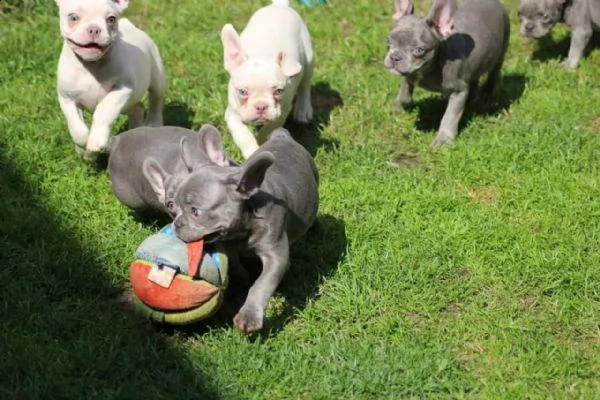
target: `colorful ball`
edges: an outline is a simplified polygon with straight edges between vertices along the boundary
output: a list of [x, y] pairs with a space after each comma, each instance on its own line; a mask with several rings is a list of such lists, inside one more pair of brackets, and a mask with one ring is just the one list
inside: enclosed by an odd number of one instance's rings
[[218, 243], [204, 244], [202, 240], [188, 243], [181, 240], [175, 235], [171, 223], [143, 241], [136, 251], [135, 259], [130, 265], [130, 280], [133, 291], [136, 308], [141, 314], [155, 321], [175, 325], [186, 325], [208, 318], [216, 312], [221, 305], [228, 282], [228, 260], [222, 246]]

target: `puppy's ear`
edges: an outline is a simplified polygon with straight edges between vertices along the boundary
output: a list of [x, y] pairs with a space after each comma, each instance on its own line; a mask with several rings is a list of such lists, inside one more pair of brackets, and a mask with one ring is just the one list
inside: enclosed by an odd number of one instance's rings
[[451, 35], [454, 23], [454, 17], [457, 7], [457, 0], [435, 0], [435, 1], [426, 19], [426, 23], [432, 28], [433, 28], [440, 37], [444, 39]]
[[221, 39], [224, 51], [224, 68], [229, 72], [231, 72], [240, 66], [243, 62], [245, 57], [244, 55], [239, 36], [231, 24], [227, 24], [222, 28], [221, 35]]
[[394, 21], [397, 21], [402, 17], [406, 15], [413, 14], [414, 12], [414, 7], [412, 1], [413, 0], [395, 0], [395, 12], [393, 16]]
[[260, 152], [254, 157], [250, 157], [235, 178], [236, 184], [236, 191], [242, 198], [247, 199], [251, 197], [258, 192], [268, 169], [274, 161], [274, 155], [269, 152]]
[[221, 139], [221, 135], [217, 128], [209, 124], [203, 124], [199, 131], [202, 136], [201, 145], [211, 161], [217, 165], [225, 167], [230, 165], [230, 160], [224, 150], [223, 144]]
[[187, 137], [183, 136], [180, 141], [180, 156], [181, 160], [186, 168], [190, 173], [193, 171], [195, 163], [194, 162], [194, 154], [193, 156], [194, 149], [192, 149], [188, 142]]
[[129, 4], [129, 0], [112, 0], [117, 6], [121, 12], [128, 8]]
[[142, 165], [142, 170], [144, 175], [150, 184], [153, 190], [161, 203], [164, 203], [166, 195], [165, 191], [165, 187], [164, 183], [167, 178], [168, 174], [162, 167], [158, 161], [151, 157], [147, 157], [144, 161]]
[[298, 62], [290, 60], [283, 52], [278, 52], [276, 56], [276, 63], [281, 67], [283, 74], [287, 77], [292, 77], [297, 75], [302, 71], [302, 66]]

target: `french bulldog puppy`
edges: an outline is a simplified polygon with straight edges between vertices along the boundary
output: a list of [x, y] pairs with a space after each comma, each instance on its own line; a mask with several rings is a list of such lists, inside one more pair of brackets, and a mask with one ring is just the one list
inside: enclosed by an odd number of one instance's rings
[[[272, 4], [258, 10], [250, 19], [246, 27], [239, 36], [231, 24], [227, 24], [222, 28], [221, 37], [224, 50], [224, 67], [231, 77], [228, 86], [228, 104], [225, 114], [225, 120], [235, 142], [246, 160], [258, 147], [258, 143], [264, 141], [270, 132], [278, 127], [282, 126], [293, 107], [293, 118], [300, 123], [307, 123], [313, 118], [310, 83], [313, 71], [313, 51], [308, 29], [299, 14], [290, 7], [288, 0], [273, 0]], [[258, 142], [247, 124], [261, 125], [258, 133]]]
[[[166, 80], [158, 48], [146, 33], [136, 27], [127, 19], [119, 19], [120, 14], [128, 7], [129, 0], [56, 0], [60, 17], [60, 29], [64, 42], [58, 65], [57, 78], [58, 100], [78, 153], [91, 160], [105, 147], [109, 139], [112, 125], [121, 113], [129, 115], [129, 127], [134, 128], [142, 125], [159, 126], [163, 124], [162, 109]], [[145, 122], [142, 98], [149, 91], [149, 111]], [[84, 109], [93, 113], [91, 128], [86, 125], [82, 113]]]
[[166, 213], [174, 217], [177, 211], [174, 200], [181, 183], [193, 170], [205, 164], [214, 163], [221, 166], [235, 165], [229, 158], [223, 148], [219, 131], [213, 126], [204, 124], [198, 132], [184, 128], [168, 126], [160, 127], [140, 127], [122, 133], [110, 139], [107, 149], [109, 153], [108, 171], [113, 192], [122, 203], [131, 208], [139, 211], [150, 209]]
[[453, 142], [458, 133], [458, 126], [468, 100], [479, 97], [479, 77], [487, 72], [488, 77], [482, 89], [483, 96], [491, 94], [497, 81], [500, 77], [504, 57], [508, 46], [510, 26], [507, 12], [498, 0], [464, 0], [458, 6], [456, 0], [435, 0], [428, 15], [424, 18], [413, 15], [413, 5], [411, 0], [395, 0], [395, 25], [388, 37], [388, 51], [383, 64], [389, 71], [403, 77], [401, 88], [395, 104], [405, 109], [411, 108], [413, 104], [412, 95], [416, 85], [435, 92], [440, 92], [449, 97], [448, 104], [432, 147], [438, 147]]
[[583, 56], [585, 49], [591, 38], [594, 30], [600, 30], [600, 1], [596, 0], [520, 0], [519, 17], [521, 22], [520, 35], [537, 39], [547, 35], [558, 22], [565, 22], [571, 29], [571, 41], [567, 59], [563, 63], [564, 68], [570, 70], [575, 69]]
[[267, 141], [243, 164], [237, 167], [224, 167], [210, 164], [196, 169], [180, 187], [176, 200], [179, 210], [174, 222], [174, 229], [177, 236], [186, 242], [204, 238], [205, 242], [221, 241], [238, 254], [258, 256], [262, 263], [262, 272], [249, 290], [246, 300], [234, 319], [235, 327], [247, 333], [262, 329], [265, 308], [289, 266], [289, 245], [303, 235], [315, 221], [319, 205], [318, 185], [319, 179], [317, 168], [310, 154], [292, 138], [288, 131], [283, 128], [278, 128], [270, 134]]

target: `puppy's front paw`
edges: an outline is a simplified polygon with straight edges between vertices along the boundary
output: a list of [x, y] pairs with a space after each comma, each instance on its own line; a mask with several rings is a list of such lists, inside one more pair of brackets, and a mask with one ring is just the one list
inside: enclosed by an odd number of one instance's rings
[[414, 104], [412, 100], [412, 98], [408, 99], [403, 98], [399, 96], [399, 97], [396, 98], [393, 108], [394, 111], [398, 112], [403, 110], [408, 111], [409, 111], [414, 108]]
[[86, 147], [86, 151], [89, 152], [93, 152], [97, 153], [100, 152], [106, 148], [108, 143], [108, 137], [100, 137], [100, 138], [90, 135]]
[[434, 149], [440, 149], [447, 146], [451, 145], [453, 143], [454, 139], [451, 135], [440, 133], [439, 133], [434, 140], [430, 146]]
[[233, 322], [237, 329], [244, 333], [249, 333], [258, 331], [262, 329], [263, 321], [263, 314], [262, 310], [260, 310], [248, 307], [243, 307], [234, 318]]
[[248, 145], [241, 148], [242, 154], [244, 158], [244, 159], [248, 159], [259, 147], [257, 143], [252, 143], [254, 144], [248, 144]]
[[561, 63], [562, 68], [563, 68], [568, 71], [574, 71], [576, 68], [578, 64], [578, 61], [575, 61], [567, 59]]
[[310, 122], [313, 118], [313, 109], [309, 100], [308, 102], [303, 104], [299, 103], [295, 108], [294, 106], [293, 115], [293, 119], [297, 122], [305, 124]]

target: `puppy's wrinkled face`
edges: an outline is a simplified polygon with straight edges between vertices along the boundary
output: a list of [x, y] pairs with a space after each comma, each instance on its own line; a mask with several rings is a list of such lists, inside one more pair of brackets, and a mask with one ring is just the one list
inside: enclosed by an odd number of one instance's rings
[[282, 69], [275, 61], [265, 60], [257, 60], [249, 59], [238, 68], [231, 72], [231, 83], [235, 91], [235, 95], [239, 106], [239, 111], [241, 118], [244, 123], [252, 123], [261, 125], [267, 122], [279, 118], [282, 112], [280, 104], [287, 88], [289, 79], [285, 75]]
[[198, 240], [202, 238], [209, 243], [225, 237], [238, 220], [242, 212], [243, 200], [233, 195], [234, 187], [232, 179], [235, 169], [216, 166], [206, 166], [195, 171], [180, 187], [176, 197], [177, 216], [174, 221], [174, 229], [177, 236], [186, 242]]
[[533, 38], [540, 38], [548, 34], [556, 24], [560, 21], [564, 4], [564, 0], [522, 0], [520, 6], [518, 14], [521, 22], [520, 33], [523, 36]]
[[127, 6], [128, 0], [56, 0], [59, 7], [61, 33], [69, 47], [84, 61], [96, 61], [102, 58], [114, 43], [118, 36], [118, 19], [122, 12]]
[[179, 212], [179, 208], [176, 202], [176, 197], [181, 185], [190, 174], [187, 172], [180, 172], [175, 174], [171, 174], [166, 177], [164, 183], [165, 191], [165, 195], [163, 199], [158, 198], [164, 205], [167, 211], [171, 218], [175, 218]]
[[385, 67], [391, 72], [395, 74], [404, 76], [416, 74], [430, 63], [434, 59], [442, 39], [434, 32], [424, 19], [411, 15], [405, 15], [398, 20], [395, 26], [389, 34], [387, 39], [388, 49], [384, 62]]

